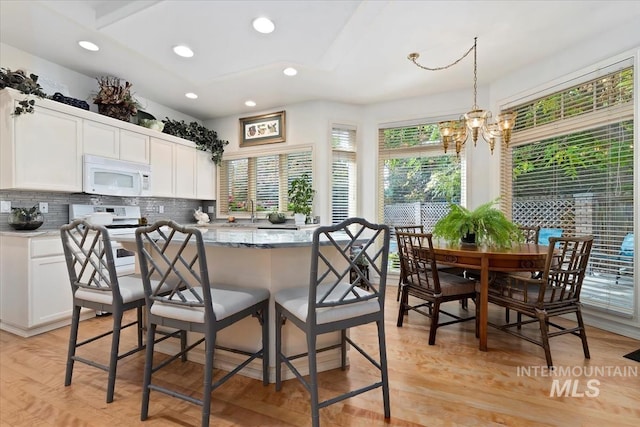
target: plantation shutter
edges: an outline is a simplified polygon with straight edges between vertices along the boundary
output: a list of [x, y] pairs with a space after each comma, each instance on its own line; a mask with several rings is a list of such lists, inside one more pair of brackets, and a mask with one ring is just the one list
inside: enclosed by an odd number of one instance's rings
[[634, 177], [634, 148], [633, 69], [627, 60], [595, 75], [586, 76], [562, 89], [510, 108], [518, 112], [511, 145], [507, 150], [503, 148], [501, 185], [502, 201], [508, 207], [514, 221], [521, 224], [563, 229], [563, 235], [594, 235], [594, 242], [581, 299], [585, 305], [630, 317], [634, 312], [634, 249], [632, 241], [634, 234], [634, 187], [637, 181]]
[[284, 201], [281, 206], [281, 211], [290, 211], [288, 204], [288, 190], [292, 181], [297, 178], [301, 177], [302, 175], [307, 174], [313, 187], [312, 162], [311, 152], [309, 151], [290, 153], [286, 155], [286, 169], [281, 170], [281, 176], [285, 178], [283, 181], [284, 186], [281, 190], [282, 197]]
[[280, 172], [280, 155], [273, 155], [256, 158], [256, 196], [255, 201], [260, 210], [269, 211], [274, 208], [277, 210], [279, 206]]
[[357, 201], [356, 188], [356, 129], [342, 125], [341, 126], [332, 128], [332, 202], [331, 210], [332, 222], [334, 224], [338, 223], [348, 218], [356, 215], [356, 205]]

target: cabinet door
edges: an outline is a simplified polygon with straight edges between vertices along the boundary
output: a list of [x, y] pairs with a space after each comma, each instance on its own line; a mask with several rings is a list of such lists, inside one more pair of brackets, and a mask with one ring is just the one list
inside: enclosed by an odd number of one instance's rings
[[197, 151], [192, 147], [176, 144], [175, 149], [174, 169], [175, 177], [175, 197], [196, 199], [196, 157]]
[[149, 136], [142, 134], [125, 130], [120, 130], [120, 159], [133, 162], [148, 164], [150, 163], [149, 142]]
[[120, 136], [119, 129], [113, 126], [89, 120], [83, 120], [83, 150], [84, 154], [88, 154], [117, 159], [119, 158]]
[[15, 152], [14, 162], [15, 176], [14, 188], [53, 191], [60, 191], [77, 192], [82, 190], [82, 119], [45, 108], [39, 108], [36, 103], [34, 114], [22, 114], [13, 118], [15, 132], [14, 136]]
[[173, 149], [174, 143], [151, 137], [150, 143], [150, 161], [152, 173], [152, 193], [154, 197], [174, 197], [173, 176], [174, 172]]
[[198, 199], [205, 200], [216, 200], [216, 182], [217, 178], [216, 173], [216, 165], [210, 158], [210, 153], [203, 151], [196, 151], [196, 170], [197, 174], [196, 179], [196, 195]]
[[72, 295], [69, 281], [67, 268], [64, 256], [59, 255], [50, 257], [36, 258], [32, 259], [31, 263], [30, 298], [30, 311], [29, 327], [32, 327], [71, 317], [72, 311]]

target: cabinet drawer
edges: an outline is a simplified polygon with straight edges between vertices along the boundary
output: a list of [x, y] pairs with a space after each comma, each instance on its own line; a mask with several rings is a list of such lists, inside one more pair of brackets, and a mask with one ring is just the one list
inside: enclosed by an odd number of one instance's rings
[[63, 254], [63, 250], [62, 245], [61, 238], [52, 238], [40, 239], [36, 238], [31, 240], [31, 258], [55, 255], [59, 255]]

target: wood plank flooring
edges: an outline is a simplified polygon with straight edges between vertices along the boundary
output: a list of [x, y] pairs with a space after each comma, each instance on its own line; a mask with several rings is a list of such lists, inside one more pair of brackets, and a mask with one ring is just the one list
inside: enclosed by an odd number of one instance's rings
[[[386, 326], [391, 394], [391, 420], [383, 418], [381, 390], [375, 390], [320, 410], [322, 426], [526, 426], [639, 426], [640, 421], [640, 363], [622, 357], [640, 346], [639, 341], [592, 328], [587, 330], [592, 359], [584, 359], [579, 338], [565, 335], [552, 340], [552, 353], [556, 367], [573, 370], [569, 377], [553, 377], [532, 371], [545, 365], [544, 353], [541, 348], [495, 329], [489, 328], [489, 352], [479, 352], [472, 322], [439, 328], [435, 347], [427, 345], [428, 319], [412, 312], [401, 329], [396, 327], [397, 304], [395, 300], [396, 288], [389, 288]], [[113, 404], [105, 404], [106, 372], [76, 363], [72, 386], [64, 387], [65, 359], [69, 327], [27, 339], [0, 331], [0, 426], [194, 426], [200, 423], [200, 407], [152, 392], [149, 420], [139, 421], [142, 374], [144, 359], [142, 352], [120, 361]], [[237, 376], [213, 393], [211, 426], [306, 426], [310, 424], [308, 394], [297, 380], [285, 381], [282, 392], [275, 392], [274, 384], [264, 387], [259, 381]], [[350, 368], [345, 372], [335, 370], [320, 374], [322, 398], [373, 379], [373, 370], [352, 350]], [[165, 382], [176, 383], [200, 396], [202, 366], [193, 362], [178, 363], [164, 375]], [[550, 396], [554, 379], [562, 386], [567, 379], [576, 385], [575, 393], [598, 393], [593, 397]], [[376, 331], [374, 326], [351, 330], [352, 337], [369, 349], [376, 349]], [[110, 325], [111, 318], [96, 318], [82, 323], [81, 332]], [[86, 349], [106, 361], [108, 349], [105, 344]], [[126, 330], [123, 345], [133, 345], [135, 331]], [[493, 320], [500, 320], [504, 311], [493, 306], [489, 312]], [[610, 371], [589, 375], [588, 367]], [[530, 368], [530, 375], [522, 375], [523, 368]], [[458, 310], [455, 302], [448, 307]]]

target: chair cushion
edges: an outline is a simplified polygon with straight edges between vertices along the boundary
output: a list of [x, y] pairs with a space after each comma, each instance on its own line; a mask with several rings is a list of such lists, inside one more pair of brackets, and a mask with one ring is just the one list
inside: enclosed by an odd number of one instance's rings
[[[210, 289], [213, 306], [213, 311], [217, 320], [221, 320], [269, 298], [269, 291], [266, 289], [253, 289], [237, 287], [223, 287], [217, 286]], [[158, 316], [196, 323], [205, 323], [205, 312], [204, 307], [191, 307], [167, 302], [155, 301], [150, 309], [151, 313]], [[197, 298], [189, 292], [182, 292], [188, 301], [197, 301]], [[201, 298], [203, 295], [202, 288], [195, 288], [194, 290]]]
[[[317, 309], [316, 319], [318, 325], [342, 320], [380, 311], [380, 306], [377, 297], [364, 301], [333, 307], [324, 307]], [[302, 321], [306, 321], [308, 313], [309, 287], [292, 288], [283, 290], [276, 293], [274, 297], [275, 301]], [[338, 284], [326, 300], [328, 302], [333, 301], [337, 301], [340, 295], [344, 294], [349, 288], [350, 284]], [[330, 284], [322, 284], [317, 287], [317, 296], [324, 295], [329, 289]], [[371, 293], [355, 286], [354, 290], [360, 295], [364, 296]], [[348, 295], [345, 300], [356, 299], [353, 295]]]
[[441, 290], [443, 296], [449, 296], [473, 293], [476, 291], [476, 281], [467, 279], [459, 276], [443, 272], [439, 272], [438, 276], [439, 278]]
[[[118, 277], [120, 293], [125, 304], [134, 301], [145, 298], [143, 283], [140, 276], [130, 275]], [[111, 291], [102, 291], [83, 288], [78, 288], [75, 294], [75, 298], [88, 301], [105, 304], [113, 305], [113, 296]]]

